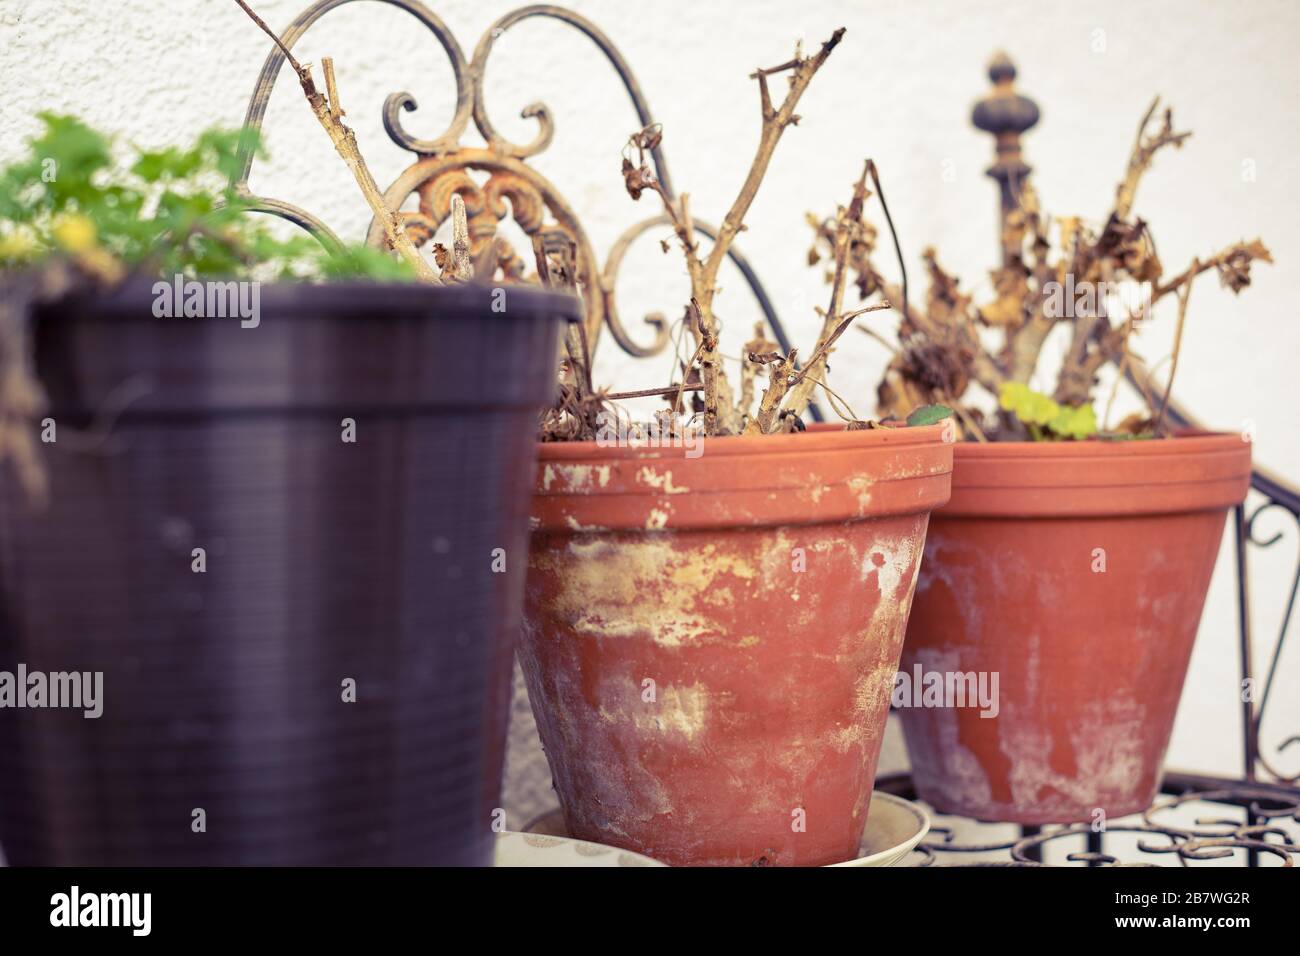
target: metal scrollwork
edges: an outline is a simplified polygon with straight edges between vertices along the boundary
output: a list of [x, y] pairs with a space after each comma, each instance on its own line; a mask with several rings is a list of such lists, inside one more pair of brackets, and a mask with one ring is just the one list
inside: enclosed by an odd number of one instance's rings
[[[402, 172], [384, 194], [388, 207], [399, 210], [409, 196], [418, 195], [419, 213], [402, 213], [408, 232], [417, 246], [429, 240], [449, 214], [451, 194], [458, 193], [463, 197], [470, 220], [471, 252], [477, 265], [495, 239], [498, 223], [509, 214], [529, 237], [546, 228], [560, 228], [572, 238], [577, 248], [578, 281], [587, 289], [596, 289], [598, 294], [588, 296], [587, 324], [589, 333], [594, 339], [605, 319], [604, 296], [599, 293], [599, 270], [594, 250], [575, 212], [552, 185], [536, 171], [517, 159], [487, 149], [463, 148], [449, 155], [422, 158]], [[503, 274], [516, 279], [523, 272], [523, 261], [512, 251], [498, 261]], [[382, 225], [372, 220], [366, 242], [379, 247], [384, 242]], [[467, 169], [490, 174], [481, 186], [468, 175]], [[555, 222], [547, 222], [544, 213], [550, 213]]]
[[[606, 299], [606, 322], [620, 347], [630, 355], [641, 357], [657, 354], [662, 350], [670, 335], [668, 323], [662, 315], [652, 314], [645, 317], [644, 322], [655, 330], [656, 340], [649, 346], [641, 346], [633, 341], [622, 324], [615, 305], [617, 277], [627, 251], [634, 242], [651, 229], [659, 227], [671, 229], [671, 221], [665, 213], [636, 223], [622, 234], [612, 246], [606, 263], [603, 281]], [[738, 268], [754, 296], [783, 352], [787, 354], [791, 351], [791, 344], [753, 267], [745, 256], [733, 245], [728, 251], [728, 259]], [[694, 230], [712, 240], [717, 236], [717, 227], [698, 219], [692, 219]], [[820, 410], [814, 403], [808, 408], [815, 421], [822, 421]]]
[[[555, 228], [567, 234], [577, 247], [578, 278], [586, 298], [588, 335], [593, 343], [605, 325], [619, 346], [631, 356], [646, 357], [662, 353], [670, 341], [668, 322], [658, 315], [646, 318], [653, 335], [647, 344], [637, 342], [619, 320], [613, 292], [626, 244], [662, 219], [639, 224], [616, 244], [603, 270], [575, 212], [551, 183], [523, 162], [550, 146], [555, 132], [555, 119], [544, 104], [532, 103], [521, 114], [538, 122], [538, 134], [527, 144], [512, 143], [492, 125], [484, 100], [484, 72], [495, 41], [511, 28], [530, 18], [549, 18], [572, 26], [590, 39], [613, 67], [628, 95], [641, 127], [654, 123], [649, 108], [630, 67], [608, 37], [584, 16], [550, 4], [526, 6], [501, 17], [482, 35], [469, 62], [444, 22], [418, 0], [376, 0], [410, 13], [437, 38], [450, 63], [458, 91], [455, 112], [445, 133], [433, 139], [416, 138], [403, 127], [402, 115], [418, 108], [410, 92], [391, 93], [383, 103], [383, 125], [394, 143], [418, 157], [384, 193], [385, 202], [400, 215], [416, 246], [430, 242], [448, 213], [451, 195], [461, 194], [469, 212], [472, 250], [476, 263], [507, 280], [522, 280], [532, 256], [510, 248], [498, 235], [498, 225], [510, 217], [528, 237]], [[290, 220], [328, 244], [339, 245], [341, 240], [316, 216], [287, 202], [253, 195], [247, 184], [254, 157], [251, 147], [245, 151], [232, 185], [237, 193], [252, 201], [256, 210]], [[246, 115], [246, 126], [260, 131], [269, 97], [286, 58], [274, 47], [263, 65]], [[320, 0], [299, 15], [280, 36], [290, 49], [321, 16], [356, 0]], [[742, 271], [779, 342], [788, 348], [783, 329], [756, 274], [734, 248], [730, 258]], [[671, 182], [661, 146], [651, 153], [659, 179], [672, 196]], [[471, 120], [488, 145], [486, 149], [461, 145]], [[371, 221], [366, 242], [381, 248], [386, 241], [378, 225]], [[418, 211], [401, 211], [412, 195], [418, 198]], [[711, 227], [701, 226], [700, 231], [712, 237]], [[471, 173], [487, 178], [476, 182]]]
[[[1292, 867], [1300, 848], [1296, 834], [1273, 821], [1300, 822], [1300, 794], [1284, 794], [1280, 788], [1254, 788], [1246, 785], [1212, 790], [1193, 790], [1159, 802], [1141, 814], [1140, 822], [1110, 824], [1103, 831], [1107, 839], [1116, 834], [1138, 834], [1137, 850], [1149, 858], [1126, 859], [1101, 851], [1101, 835], [1085, 824], [1046, 828], [1007, 840], [983, 843], [957, 843], [952, 828], [937, 826], [931, 829], [931, 837], [916, 848], [921, 865], [958, 865], [1041, 867], [1044, 847], [1064, 841], [1087, 841], [1090, 849], [1067, 853], [1065, 862], [1099, 866], [1159, 866], [1154, 857], [1173, 854], [1181, 865], [1224, 858], [1241, 849], [1251, 855], [1266, 854], [1279, 858], [1283, 867]], [[1252, 822], [1229, 818], [1197, 818], [1193, 826], [1178, 826], [1157, 821], [1157, 816], [1197, 802], [1245, 807]], [[962, 855], [1006, 853], [1007, 859], [950, 864], [943, 859], [944, 854]]]
[[[603, 285], [605, 296], [606, 320], [612, 335], [621, 348], [630, 355], [641, 357], [657, 354], [663, 347], [671, 333], [668, 321], [662, 315], [654, 314], [645, 317], [644, 322], [655, 330], [655, 341], [648, 347], [639, 345], [630, 337], [618, 314], [616, 304], [617, 280], [625, 255], [634, 242], [651, 229], [662, 227], [671, 228], [671, 219], [665, 214], [638, 222], [623, 233], [612, 245], [606, 262], [603, 277]], [[710, 236], [708, 228], [696, 223], [696, 229]]]
[[[477, 127], [491, 149], [506, 155], [523, 158], [535, 155], [548, 147], [554, 135], [554, 123], [551, 113], [543, 103], [533, 103], [523, 109], [521, 116], [538, 120], [539, 131], [534, 140], [526, 145], [512, 144], [498, 133], [489, 121], [484, 101], [484, 70], [494, 42], [513, 26], [529, 18], [542, 17], [558, 20], [575, 28], [590, 38], [607, 58], [618, 74], [632, 102], [642, 126], [653, 123], [649, 109], [629, 66], [609, 38], [590, 21], [572, 11], [552, 5], [531, 5], [511, 12], [497, 20], [482, 36], [475, 50], [470, 69], [474, 82], [474, 119]], [[654, 156], [657, 171], [661, 181], [668, 187], [667, 172], [662, 153], [656, 149]]]
[[[1288, 774], [1278, 768], [1260, 746], [1264, 718], [1277, 680], [1283, 651], [1293, 617], [1300, 587], [1300, 553], [1298, 553], [1290, 590], [1278, 630], [1278, 634], [1251, 729], [1254, 740], [1254, 758], [1260, 767], [1276, 781], [1292, 785], [1300, 781], [1300, 772]], [[1300, 542], [1300, 504], [1277, 479], [1265, 474], [1258, 474], [1259, 481], [1252, 484], [1267, 498], [1245, 519], [1244, 540], [1261, 549], [1272, 548], [1285, 536], [1281, 530], [1266, 538], [1260, 538], [1255, 522], [1266, 512], [1281, 511], [1290, 515], [1297, 538]], [[1300, 742], [1300, 735], [1292, 735], [1280, 742], [1275, 749], [1278, 754]]]
[[[413, 15], [437, 38], [450, 61], [457, 86], [457, 107], [451, 123], [443, 135], [433, 140], [415, 139], [401, 128], [399, 113], [416, 109], [416, 101], [409, 92], [394, 93], [387, 98], [384, 108], [385, 127], [396, 143], [411, 151], [432, 154], [455, 150], [468, 125], [472, 110], [472, 94], [465, 57], [454, 36], [443, 21], [417, 0], [373, 0], [396, 7]], [[245, 118], [245, 127], [257, 131], [261, 130], [271, 92], [285, 62], [283, 52], [273, 46], [259, 75]], [[307, 30], [324, 15], [355, 0], [319, 0], [296, 18], [279, 36], [290, 51]], [[248, 196], [247, 184], [254, 156], [251, 148], [244, 151], [239, 172], [232, 185]], [[277, 214], [289, 205], [278, 201], [264, 200], [270, 208], [265, 211]], [[319, 222], [315, 218], [300, 210], [295, 210], [305, 222]]]

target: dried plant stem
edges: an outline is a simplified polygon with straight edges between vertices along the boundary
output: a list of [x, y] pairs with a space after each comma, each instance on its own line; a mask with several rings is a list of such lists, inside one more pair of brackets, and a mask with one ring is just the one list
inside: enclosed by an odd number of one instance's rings
[[587, 346], [585, 332], [580, 323], [572, 322], [566, 327], [565, 347], [569, 366], [573, 373], [572, 378], [580, 395], [590, 395], [594, 392], [591, 376], [590, 364], [587, 354]]
[[885, 300], [844, 315], [831, 333], [819, 344], [813, 356], [804, 368], [800, 369], [796, 361], [797, 350], [791, 350], [789, 356], [782, 358], [778, 356], [771, 364], [769, 375], [769, 386], [761, 398], [758, 413], [745, 427], [744, 434], [765, 434], [774, 431], [778, 420], [791, 417], [792, 411], [782, 408], [786, 395], [810, 380], [814, 369], [824, 369], [826, 357], [836, 342], [858, 317], [866, 313], [892, 308], [891, 304]]
[[[572, 239], [562, 232], [545, 230], [533, 236], [534, 257], [539, 280], [546, 288], [562, 288], [576, 291], [576, 251]], [[591, 370], [591, 359], [584, 322], [571, 322], [566, 326], [564, 343], [569, 374], [569, 383], [575, 391], [580, 404], [586, 404], [595, 394]], [[464, 255], [468, 257], [468, 234], [466, 226], [463, 237], [454, 236], [453, 245], [463, 241]], [[453, 219], [459, 199], [462, 215], [464, 210], [463, 199], [457, 195], [452, 200]], [[454, 250], [447, 264], [454, 271], [457, 254]], [[556, 263], [552, 267], [552, 256]]]
[[854, 187], [850, 203], [837, 211], [833, 251], [834, 263], [830, 300], [827, 310], [822, 314], [823, 320], [815, 352], [821, 356], [808, 366], [808, 373], [800, 383], [791, 390], [787, 407], [791, 414], [803, 415], [825, 370], [827, 350], [822, 348], [840, 323], [844, 292], [848, 275], [847, 258], [855, 233], [861, 229], [861, 217], [868, 193], [866, 185], [872, 162], [867, 159], [860, 177]]
[[[739, 194], [724, 219], [704, 267], [703, 276], [706, 283], [707, 303], [711, 305], [717, 274], [736, 235], [744, 228], [743, 221], [765, 175], [775, 148], [786, 128], [799, 122], [794, 111], [807, 86], [842, 38], [846, 28], [838, 28], [813, 57], [798, 57], [777, 67], [757, 70], [752, 76], [759, 84], [763, 126], [758, 147], [749, 172]], [[767, 81], [769, 76], [791, 70], [787, 93], [779, 108], [773, 108]]]
[[830, 387], [823, 379], [815, 383], [825, 391], [832, 409], [842, 420], [852, 423], [859, 423], [863, 421], [856, 414], [847, 401], [837, 392]]
[[[1163, 433], [1164, 423], [1174, 380], [1177, 371], [1188, 303], [1192, 286], [1189, 281], [1182, 285], [1178, 294], [1178, 310], [1170, 371], [1154, 428], [1155, 434], [1160, 437]], [[1196, 263], [1195, 259], [1189, 271], [1195, 272]]]
[[[699, 257], [687, 195], [675, 202], [642, 164], [639, 186], [653, 188], [660, 196], [684, 250], [692, 289], [691, 330], [696, 342], [704, 391], [704, 429], [707, 436], [739, 432], [744, 412], [735, 405], [718, 350], [720, 327], [713, 310], [718, 274], [736, 236], [745, 228], [744, 219], [758, 191], [784, 129], [799, 122], [795, 108], [812, 79], [846, 32], [840, 27], [812, 57], [799, 56], [776, 67], [758, 69], [751, 75], [759, 84], [762, 127], [756, 152], [745, 180], [721, 224], [706, 260]], [[788, 90], [779, 108], [772, 103], [768, 77], [790, 72]], [[648, 130], [633, 139], [644, 152]]]
[[[931, 284], [923, 309], [916, 308], [899, 289], [883, 280], [864, 254], [853, 261], [859, 287], [878, 291], [900, 304], [899, 348], [877, 390], [882, 410], [903, 417], [920, 403], [942, 400], [963, 412], [959, 403], [969, 383], [976, 382], [996, 397], [1006, 382], [1027, 384], [1038, 367], [1045, 344], [1058, 323], [1070, 324], [1070, 335], [1052, 397], [1061, 405], [1080, 406], [1093, 401], [1101, 368], [1111, 362], [1141, 386], [1153, 421], [1162, 429], [1171, 403], [1168, 386], [1162, 404], [1152, 397], [1152, 374], [1130, 350], [1130, 338], [1151, 305], [1172, 294], [1179, 300], [1175, 371], [1190, 286], [1206, 271], [1217, 269], [1222, 284], [1237, 293], [1250, 284], [1252, 263], [1272, 262], [1272, 255], [1259, 239], [1238, 242], [1166, 279], [1147, 223], [1131, 216], [1139, 184], [1161, 148], [1181, 146], [1191, 134], [1174, 130], [1171, 110], [1160, 112], [1157, 99], [1142, 117], [1113, 205], [1100, 231], [1088, 227], [1080, 217], [1060, 218], [1059, 243], [1053, 250], [1050, 224], [1030, 183], [1020, 181], [1016, 207], [1003, 215], [1003, 264], [992, 276], [997, 298], [985, 308], [975, 308], [970, 297], [959, 291], [957, 279], [939, 268], [932, 253], [927, 255]], [[1106, 310], [1105, 289], [1125, 281], [1149, 290], [1146, 308], [1131, 311], [1123, 323], [1113, 323]], [[1025, 428], [1013, 413], [1001, 412], [995, 439], [1022, 437]], [[835, 232], [814, 217], [815, 238], [812, 261], [817, 261], [819, 242], [836, 248]], [[987, 348], [980, 333], [987, 327], [1004, 331], [1002, 348]], [[1107, 425], [1115, 399], [1112, 392], [1102, 423]]]
[[322, 59], [322, 65], [326, 88], [326, 95], [330, 119], [333, 124], [340, 123], [343, 112], [339, 105], [340, 101], [337, 90], [337, 86], [333, 60], [327, 57]]
[[[1094, 339], [1095, 344], [1076, 365], [1063, 364], [1055, 398], [1063, 403], [1080, 404], [1089, 400], [1093, 383], [1098, 372], [1108, 362], [1121, 360], [1127, 347], [1126, 340], [1130, 330], [1123, 326], [1119, 329], [1109, 329]], [[1229, 268], [1234, 262], [1247, 261], [1272, 262], [1271, 254], [1261, 241], [1257, 239], [1253, 241], [1235, 243], [1206, 260], [1196, 259], [1184, 270], [1167, 283], [1159, 285], [1152, 292], [1148, 308], [1172, 293], [1180, 299], [1198, 276], [1213, 268]], [[1157, 407], [1148, 400], [1153, 415], [1158, 413]]]
[[[1117, 357], [1118, 338], [1105, 329], [1098, 335], [1097, 326], [1107, 321], [1097, 313], [1074, 316], [1071, 344], [1059, 371], [1054, 398], [1064, 404], [1077, 405], [1089, 401], [1099, 367]], [[1124, 176], [1116, 189], [1116, 199], [1106, 227], [1124, 227], [1129, 218], [1141, 178], [1150, 167], [1157, 152], [1167, 146], [1179, 147], [1192, 133], [1173, 130], [1171, 109], [1164, 110], [1162, 126], [1154, 132], [1148, 132], [1159, 105], [1157, 96], [1147, 110], [1139, 124]], [[1018, 382], [1027, 382], [1034, 371], [1046, 339], [1058, 320], [1045, 315], [1041, 297], [1030, 320], [1011, 334], [1008, 350], [1012, 356], [1008, 378]], [[1096, 247], [1078, 248], [1069, 268], [1078, 280], [1088, 278], [1092, 269], [1102, 270], [1098, 281], [1109, 281], [1115, 263]], [[1129, 232], [1141, 241], [1146, 227], [1139, 221]], [[1054, 276], [1039, 276], [1040, 290], [1044, 279]], [[1158, 289], [1152, 300], [1163, 294]]]
[[[757, 70], [752, 76], [759, 83], [762, 123], [759, 144], [748, 174], [735, 201], [724, 218], [708, 257], [703, 266], [695, 293], [701, 312], [701, 325], [707, 329], [713, 346], [706, 348], [700, 359], [705, 386], [705, 428], [707, 434], [716, 434], [718, 426], [718, 411], [721, 387], [725, 380], [717, 353], [718, 323], [712, 310], [718, 272], [735, 238], [744, 227], [744, 220], [766, 173], [776, 146], [787, 127], [799, 121], [794, 109], [812, 79], [842, 38], [845, 28], [838, 28], [814, 56], [796, 58], [775, 68]], [[792, 70], [787, 91], [779, 108], [774, 108], [768, 85], [768, 76]]]
[[[1075, 318], [1074, 346], [1062, 365], [1055, 395], [1058, 401], [1079, 404], [1089, 400], [1099, 367], [1111, 361], [1122, 361], [1127, 347], [1127, 332], [1114, 334], [1110, 329], [1096, 335], [1094, 325], [1105, 320], [1094, 317]], [[1156, 97], [1140, 121], [1124, 177], [1116, 189], [1116, 200], [1108, 222], [1108, 228], [1124, 225], [1130, 216], [1141, 178], [1150, 167], [1157, 152], [1168, 145], [1179, 149], [1191, 133], [1174, 131], [1171, 110], [1165, 109], [1160, 127], [1153, 132], [1148, 132], [1160, 103]], [[1223, 266], [1239, 256], [1271, 262], [1267, 249], [1257, 240], [1253, 243], [1237, 243], [1208, 260], [1198, 261], [1166, 283], [1155, 283], [1150, 300], [1151, 304], [1170, 294], [1180, 294], [1185, 285], [1207, 270]], [[1076, 261], [1073, 267], [1077, 275], [1084, 275], [1092, 267], [1102, 268], [1102, 280], [1110, 279], [1109, 271], [1114, 265], [1102, 254], [1101, 261], [1097, 261], [1098, 248], [1085, 249], [1082, 263]], [[1138, 219], [1131, 233], [1151, 239], [1145, 225]]]
[[865, 326], [857, 326], [858, 330], [874, 340], [892, 354], [896, 356], [900, 354], [898, 346], [894, 343], [892, 343], [874, 330]]
[[797, 349], [792, 349], [788, 356], [775, 358], [769, 366], [769, 383], [760, 400], [759, 407], [755, 415], [744, 428], [744, 434], [767, 434], [772, 432], [779, 417], [781, 406], [787, 393], [795, 382], [797, 353]]
[[304, 94], [313, 112], [351, 172], [373, 214], [383, 227], [389, 246], [410, 265], [420, 280], [432, 284], [442, 284], [438, 274], [420, 254], [406, 233], [398, 213], [389, 209], [359, 149], [354, 131], [342, 121], [343, 112], [338, 97], [331, 58], [322, 58], [328, 96], [321, 94], [316, 88], [310, 64], [300, 64], [279, 37], [251, 8], [244, 0], [234, 0], [254, 22], [273, 39], [297, 75]]
[[474, 269], [470, 251], [470, 242], [466, 209], [463, 197], [458, 193], [454, 193], [451, 198], [450, 210], [453, 230], [452, 271], [456, 280], [462, 282], [472, 280], [474, 273]]
[[[703, 351], [704, 344], [702, 341], [683, 369], [683, 378], [678, 387], [671, 410], [676, 413], [680, 413], [683, 409], [682, 402], [684, 392], [688, 383], [687, 379]], [[693, 386], [692, 390], [703, 390], [705, 386], [702, 381], [697, 383], [691, 383]]]
[[951, 408], [969, 432], [981, 443], [988, 443], [989, 439], [983, 430], [966, 408], [961, 405], [959, 401], [943, 391], [940, 396], [943, 403]]
[[1004, 379], [1012, 382], [1027, 383], [1034, 373], [1043, 347], [1055, 324], [1055, 320], [1037, 311], [1013, 336], [1009, 344], [1007, 368]]
[[750, 357], [775, 351], [779, 346], [767, 338], [764, 322], [758, 320], [754, 327], [754, 337], [746, 343], [740, 360], [741, 392], [737, 407], [740, 412], [747, 416], [753, 402], [755, 390], [755, 383], [762, 365]]
[[1130, 360], [1129, 341], [1135, 323], [1131, 313], [1124, 323], [1122, 334], [1121, 356], [1115, 380], [1112, 387], [1102, 419], [1102, 431], [1108, 431], [1114, 404], [1118, 394], [1119, 387], [1127, 372]]
[[1206, 260], [1196, 259], [1182, 272], [1166, 283], [1158, 285], [1152, 293], [1151, 299], [1153, 303], [1179, 290], [1183, 285], [1188, 284], [1201, 274], [1213, 268], [1221, 268], [1235, 259], [1242, 258], [1272, 263], [1271, 255], [1260, 239], [1248, 242], [1239, 242], [1225, 248]]
[[683, 392], [703, 389], [702, 383], [682, 383], [673, 385], [618, 393], [603, 394], [602, 398], [607, 401], [618, 401], [649, 397], [664, 397], [679, 395]]
[[1150, 105], [1140, 124], [1125, 176], [1117, 188], [1116, 199], [1113, 215], [1118, 220], [1128, 219], [1141, 177], [1150, 166], [1154, 156], [1159, 149], [1168, 145], [1179, 147], [1192, 134], [1188, 132], [1175, 133], [1172, 127], [1172, 112], [1166, 108], [1162, 128], [1149, 138], [1145, 133], [1159, 105], [1158, 95]]

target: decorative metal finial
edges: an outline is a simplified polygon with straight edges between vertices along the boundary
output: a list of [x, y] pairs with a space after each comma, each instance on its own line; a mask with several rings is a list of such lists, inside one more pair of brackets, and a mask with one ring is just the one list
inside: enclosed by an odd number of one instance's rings
[[1005, 51], [998, 51], [991, 59], [988, 68], [989, 79], [996, 84], [1002, 82], [1009, 82], [1014, 80], [1016, 76], [1016, 68]]
[[1034, 101], [1017, 93], [1012, 86], [1018, 72], [1006, 52], [997, 52], [989, 63], [988, 75], [994, 86], [991, 94], [977, 102], [972, 112], [972, 122], [978, 128], [994, 135], [996, 154], [995, 162], [986, 173], [998, 182], [1001, 190], [1001, 213], [1003, 226], [1008, 215], [1019, 207], [1020, 187], [1032, 169], [1022, 160], [1020, 135], [1035, 125], [1040, 117], [1040, 110]]

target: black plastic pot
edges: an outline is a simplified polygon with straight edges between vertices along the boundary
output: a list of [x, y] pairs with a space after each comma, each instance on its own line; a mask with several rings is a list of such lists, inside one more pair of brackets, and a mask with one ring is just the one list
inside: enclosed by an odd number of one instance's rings
[[[490, 864], [503, 758], [513, 643], [520, 615], [537, 410], [553, 396], [559, 326], [580, 311], [576, 298], [509, 287], [503, 300], [486, 287], [276, 284], [261, 289], [259, 326], [245, 329], [236, 318], [154, 318], [149, 285], [47, 311], [34, 322], [36, 361], [58, 432], [43, 449], [50, 482], [50, 507], [33, 514], [7, 467], [0, 476], [0, 672], [102, 672], [102, 717], [69, 709], [0, 708], [0, 843], [11, 864], [215, 865], [230, 864]], [[355, 422], [355, 441], [345, 441], [346, 418]]]

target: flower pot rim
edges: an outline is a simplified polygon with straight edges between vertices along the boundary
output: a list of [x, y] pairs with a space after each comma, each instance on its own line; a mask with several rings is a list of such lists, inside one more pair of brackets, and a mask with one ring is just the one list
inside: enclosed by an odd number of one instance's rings
[[[506, 294], [507, 312], [493, 312], [494, 289], [482, 284], [436, 287], [421, 284], [349, 282], [322, 284], [279, 282], [262, 285], [255, 300], [247, 287], [204, 287], [204, 315], [182, 315], [158, 304], [176, 293], [139, 276], [103, 293], [76, 294], [41, 305], [31, 317], [32, 348], [50, 400], [46, 415], [88, 423], [103, 414], [119, 425], [150, 418], [222, 414], [262, 416], [287, 413], [373, 421], [379, 416], [440, 414], [451, 411], [470, 416], [510, 409], [531, 416], [554, 399], [558, 336], [564, 321], [581, 315], [581, 303], [566, 294], [511, 288]], [[530, 464], [535, 451], [530, 433], [524, 445]]]
[[[574, 294], [527, 285], [468, 283], [433, 285], [424, 283], [349, 279], [337, 281], [306, 281], [278, 280], [257, 282], [262, 310], [280, 309], [291, 302], [295, 307], [282, 318], [311, 319], [301, 314], [303, 307], [321, 306], [335, 313], [350, 313], [358, 320], [368, 320], [376, 314], [425, 314], [434, 319], [441, 313], [471, 309], [482, 312], [483, 318], [494, 321], [508, 320], [519, 314], [531, 316], [552, 311], [577, 322], [584, 315], [581, 300]], [[80, 319], [103, 320], [123, 317], [162, 321], [180, 321], [174, 318], [156, 319], [150, 310], [140, 311], [140, 299], [153, 300], [157, 283], [174, 284], [174, 278], [164, 277], [131, 276], [111, 290], [77, 293], [41, 308], [41, 321], [58, 321], [64, 316], [67, 303], [84, 303], [89, 307], [76, 310]], [[251, 281], [218, 276], [186, 277], [186, 281], [220, 283]], [[500, 301], [497, 290], [504, 290], [504, 308], [493, 309]]]
[[1113, 457], [1117, 458], [1150, 455], [1183, 455], [1235, 447], [1251, 443], [1239, 432], [1184, 429], [1170, 437], [1126, 440], [1036, 441], [963, 441], [956, 444], [953, 452], [964, 457], [991, 459], [1002, 457], [1074, 458]]
[[960, 443], [955, 449], [951, 500], [938, 511], [948, 517], [994, 518], [1091, 517], [1178, 513], [1226, 508], [1242, 503], [1251, 483], [1251, 443], [1235, 432], [1188, 431], [1171, 438], [1116, 442], [1052, 442]]
[[568, 534], [631, 531], [648, 533], [742, 527], [758, 528], [867, 520], [886, 516], [925, 513], [949, 499], [952, 462], [951, 429], [938, 425], [911, 428], [838, 431], [833, 425], [787, 436], [731, 436], [705, 439], [694, 458], [683, 447], [631, 448], [587, 442], [540, 443], [532, 512], [534, 531]]
[[[956, 444], [943, 438], [950, 428], [943, 423], [923, 426], [905, 426], [847, 430], [833, 423], [814, 423], [802, 432], [779, 435], [696, 436], [708, 448], [703, 457], [724, 455], [729, 456], [790, 454], [813, 454], [824, 451], [841, 451], [848, 447], [914, 446], [932, 444]], [[679, 458], [684, 455], [680, 444], [667, 447], [621, 447], [594, 440], [537, 442], [540, 461], [598, 459], [650, 459]]]

